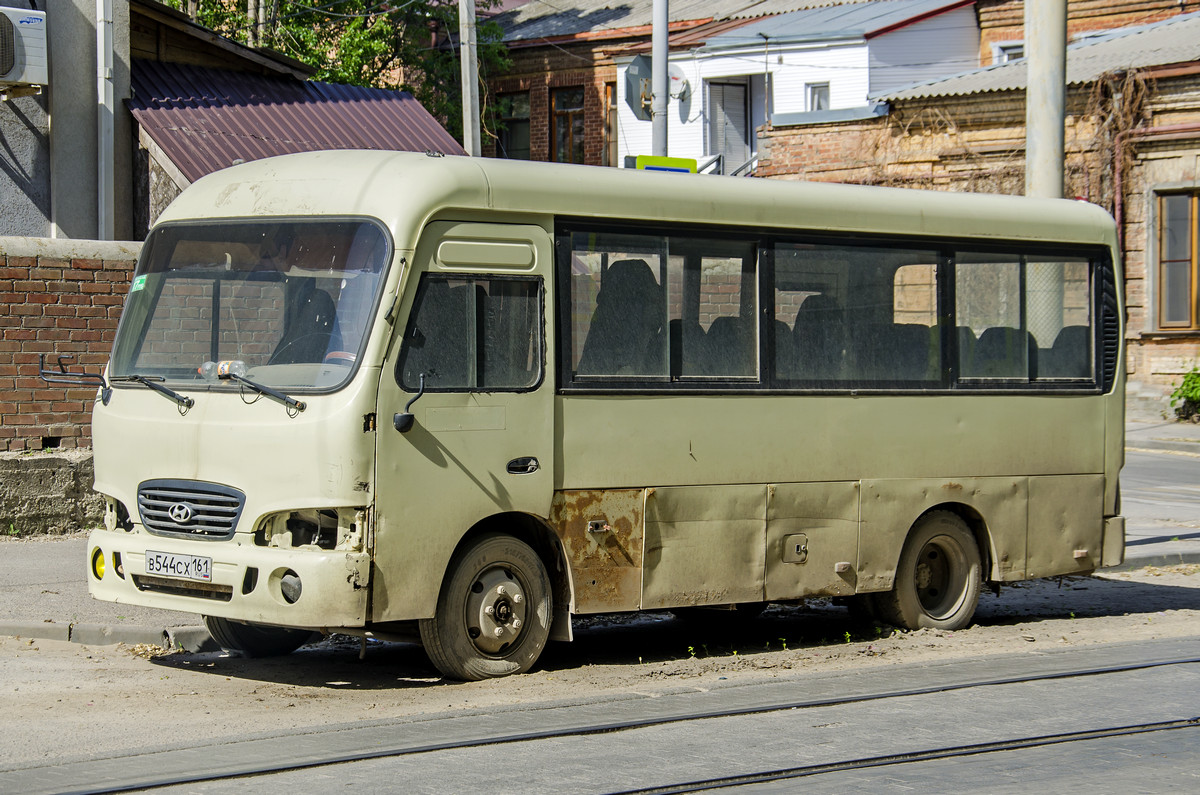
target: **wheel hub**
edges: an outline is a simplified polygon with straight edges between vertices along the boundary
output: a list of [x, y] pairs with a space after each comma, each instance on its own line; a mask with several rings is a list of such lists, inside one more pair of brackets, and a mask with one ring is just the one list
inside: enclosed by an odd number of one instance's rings
[[468, 595], [466, 606], [468, 633], [476, 647], [482, 652], [489, 654], [501, 654], [519, 638], [525, 622], [527, 602], [522, 585], [507, 568], [497, 566], [486, 569], [477, 576]]
[[927, 589], [930, 585], [933, 578], [933, 574], [930, 566], [924, 563], [921, 563], [916, 566], [915, 579], [916, 585], [919, 590]]
[[950, 537], [936, 536], [921, 549], [914, 571], [914, 577], [918, 599], [927, 615], [939, 619], [952, 614], [965, 594], [967, 565], [962, 549]]

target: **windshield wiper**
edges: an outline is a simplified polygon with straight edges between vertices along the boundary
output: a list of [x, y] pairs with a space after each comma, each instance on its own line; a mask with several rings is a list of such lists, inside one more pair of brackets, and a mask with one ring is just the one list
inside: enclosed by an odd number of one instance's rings
[[234, 380], [258, 392], [281, 403], [291, 411], [298, 412], [304, 411], [307, 407], [306, 403], [295, 399], [281, 392], [253, 381], [235, 373], [219, 373], [218, 378], [222, 380]]
[[189, 409], [194, 405], [194, 400], [158, 383], [165, 380], [162, 376], [148, 376], [137, 374], [121, 376], [114, 376], [109, 378], [110, 382], [132, 382], [139, 383], [173, 400], [182, 408]]

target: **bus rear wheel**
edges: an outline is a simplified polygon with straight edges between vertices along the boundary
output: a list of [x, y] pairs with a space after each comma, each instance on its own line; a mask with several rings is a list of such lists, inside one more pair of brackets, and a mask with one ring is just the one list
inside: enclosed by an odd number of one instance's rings
[[287, 655], [314, 637], [314, 633], [310, 630], [284, 628], [237, 621], [219, 617], [204, 616], [203, 621], [210, 634], [219, 646], [228, 651], [238, 652], [248, 657], [266, 657]]
[[442, 674], [449, 678], [471, 681], [522, 673], [532, 668], [548, 640], [552, 614], [552, 591], [548, 575], [539, 557], [528, 545], [515, 538], [500, 534], [487, 534], [474, 541], [456, 557], [449, 576], [443, 584], [434, 617], [419, 621], [421, 639], [429, 659]]
[[914, 525], [907, 538], [897, 567], [894, 586], [890, 592], [875, 594], [874, 604], [880, 618], [893, 625], [908, 629], [930, 628], [949, 630], [961, 629], [969, 624], [977, 607], [982, 575], [981, 557], [973, 535], [960, 517], [948, 511], [933, 511], [924, 516]]

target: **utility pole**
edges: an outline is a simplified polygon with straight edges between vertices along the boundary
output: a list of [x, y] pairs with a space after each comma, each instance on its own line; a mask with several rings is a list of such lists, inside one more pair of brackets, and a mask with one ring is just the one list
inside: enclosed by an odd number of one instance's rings
[[[1066, 0], [1025, 0], [1024, 11], [1028, 77], [1026, 103], [1026, 195], [1049, 198], [1063, 198], [1064, 188]], [[1053, 340], [1063, 326], [1063, 275], [1058, 265], [1044, 262], [1028, 263], [1026, 273], [1028, 305], [1026, 309], [1028, 330], [1039, 340]]]
[[101, 240], [113, 240], [115, 236], [115, 148], [114, 40], [113, 31], [114, 19], [113, 0], [97, 0], [96, 9], [97, 130], [97, 237]]
[[1024, 18], [1028, 75], [1026, 102], [1026, 195], [1059, 198], [1063, 197], [1064, 183], [1065, 65], [1067, 0], [1024, 0]]
[[668, 152], [668, 44], [668, 25], [669, 19], [668, 0], [653, 0], [652, 13], [652, 99], [651, 108], [652, 130], [652, 156], [667, 156]]
[[460, 28], [460, 50], [462, 81], [463, 125], [463, 146], [468, 155], [474, 157], [480, 156], [480, 119], [478, 81], [478, 66], [475, 9], [475, 0], [459, 0]]

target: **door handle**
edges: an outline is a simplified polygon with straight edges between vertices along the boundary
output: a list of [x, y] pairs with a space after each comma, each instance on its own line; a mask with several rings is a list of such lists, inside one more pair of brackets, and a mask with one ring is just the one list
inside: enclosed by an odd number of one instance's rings
[[540, 467], [539, 460], [535, 457], [519, 457], [508, 462], [506, 469], [509, 474], [531, 474], [537, 471]]

